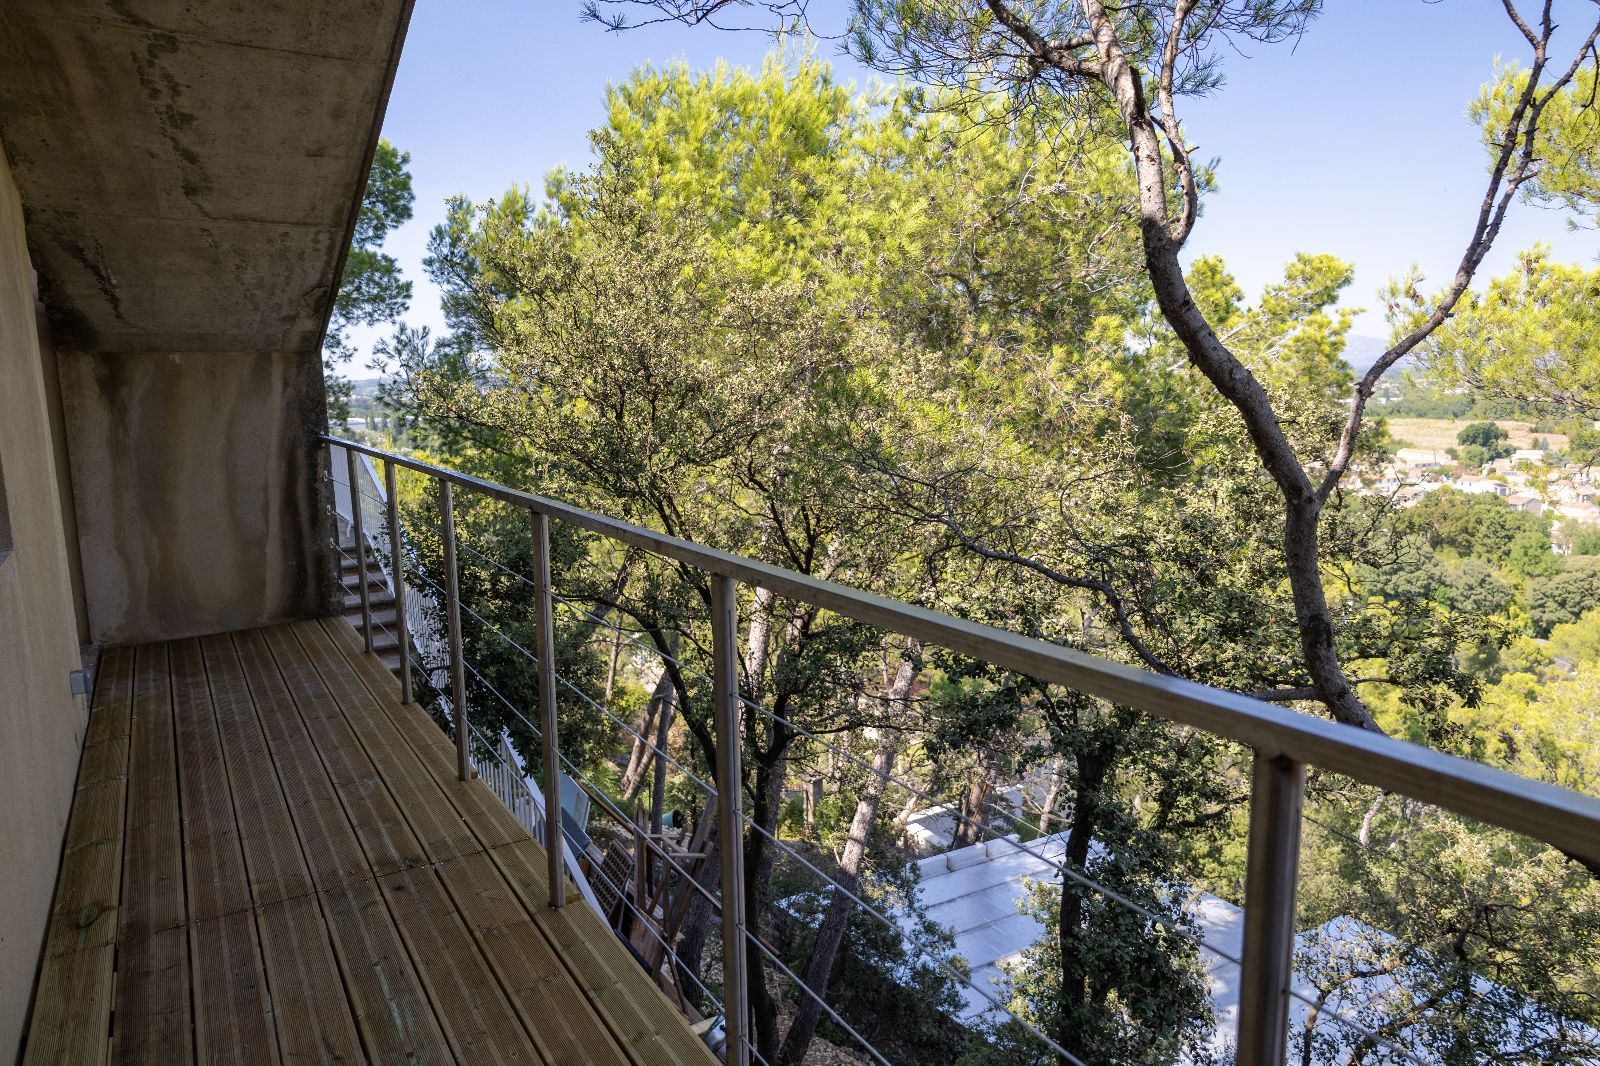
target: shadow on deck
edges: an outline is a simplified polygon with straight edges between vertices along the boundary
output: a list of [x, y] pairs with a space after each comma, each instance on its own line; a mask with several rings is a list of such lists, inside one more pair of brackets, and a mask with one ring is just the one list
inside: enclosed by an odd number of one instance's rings
[[23, 1062], [330, 1062], [709, 1063], [715, 1060], [611, 931], [580, 901], [558, 911], [547, 907], [544, 852], [484, 784], [456, 780], [454, 747], [418, 707], [398, 703], [390, 675], [341, 620], [326, 620], [106, 651], [101, 662]]

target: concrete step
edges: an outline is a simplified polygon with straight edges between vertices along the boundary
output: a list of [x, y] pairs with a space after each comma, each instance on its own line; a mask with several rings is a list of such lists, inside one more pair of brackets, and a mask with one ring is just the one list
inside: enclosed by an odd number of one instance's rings
[[[391, 625], [386, 629], [381, 629], [375, 624], [373, 632], [373, 647], [375, 652], [398, 651], [398, 638]], [[347, 620], [359, 635], [363, 631], [361, 615], [357, 613], [352, 616], [347, 615]]]
[[[354, 560], [340, 557], [340, 575], [354, 575], [359, 573], [359, 568]], [[384, 573], [383, 567], [378, 561], [369, 559], [367, 569], [368, 574], [380, 574]]]
[[[369, 585], [369, 601], [372, 609], [376, 611], [380, 608], [392, 608], [395, 602], [394, 596], [386, 586], [375, 588]], [[346, 590], [342, 600], [342, 607], [347, 613], [353, 610], [359, 612], [361, 605], [361, 598], [358, 584], [354, 589]]]
[[[356, 573], [341, 575], [341, 582], [346, 594], [359, 596], [361, 585], [360, 575]], [[387, 595], [387, 581], [382, 573], [368, 573], [368, 579], [366, 583], [370, 593], [375, 594], [381, 590]]]
[[[396, 617], [393, 602], [382, 604], [374, 604], [371, 614], [375, 622], [391, 629], [395, 628]], [[355, 605], [347, 605], [343, 611], [344, 616], [354, 625], [359, 627], [362, 619], [362, 612], [358, 601]]]
[[[379, 562], [369, 556], [366, 577], [368, 598], [374, 624], [373, 638], [374, 652], [391, 672], [398, 674], [403, 656], [396, 637], [397, 621], [395, 600], [388, 587], [388, 579]], [[340, 545], [340, 577], [342, 592], [342, 607], [347, 621], [359, 635], [363, 630], [361, 595], [361, 569], [357, 561], [354, 541]]]

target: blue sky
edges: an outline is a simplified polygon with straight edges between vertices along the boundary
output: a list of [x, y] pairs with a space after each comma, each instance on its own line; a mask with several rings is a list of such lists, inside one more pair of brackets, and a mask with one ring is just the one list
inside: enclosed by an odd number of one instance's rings
[[[1326, 13], [1298, 43], [1237, 49], [1225, 58], [1227, 82], [1215, 96], [1180, 105], [1189, 135], [1204, 157], [1218, 157], [1220, 185], [1190, 241], [1190, 252], [1221, 254], [1249, 293], [1279, 274], [1282, 263], [1298, 251], [1333, 253], [1356, 263], [1357, 273], [1346, 302], [1371, 309], [1383, 280], [1416, 262], [1434, 280], [1452, 275], [1483, 190], [1485, 156], [1463, 111], [1500, 57], [1520, 58], [1527, 49], [1495, 0], [1330, 0]], [[418, 0], [386, 117], [385, 136], [412, 155], [417, 217], [392, 235], [387, 246], [416, 285], [409, 323], [442, 329], [437, 296], [420, 269], [427, 236], [451, 194], [486, 200], [515, 183], [540, 187], [544, 174], [556, 165], [583, 166], [589, 157], [586, 133], [603, 118], [603, 88], [645, 62], [757, 65], [770, 43], [761, 35], [658, 26], [616, 34], [579, 21], [579, 0]], [[1565, 259], [1592, 262], [1597, 252], [1594, 232], [1568, 233], [1562, 215], [1521, 205], [1514, 211], [1487, 266], [1503, 272], [1517, 250], [1543, 238]], [[1557, 0], [1573, 28], [1557, 35], [1569, 56], [1588, 0]], [[813, 13], [820, 30], [843, 26], [840, 0], [814, 0]], [[1356, 333], [1382, 335], [1382, 318], [1371, 310], [1358, 321]], [[864, 81], [869, 75], [841, 57], [834, 61], [842, 77]], [[364, 349], [377, 335], [364, 330], [354, 338]]]

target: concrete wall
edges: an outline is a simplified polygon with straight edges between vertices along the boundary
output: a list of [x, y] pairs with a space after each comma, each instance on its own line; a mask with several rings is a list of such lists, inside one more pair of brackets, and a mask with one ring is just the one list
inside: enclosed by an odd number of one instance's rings
[[0, 473], [6, 495], [12, 550], [0, 563], [0, 1062], [12, 1060], [19, 1046], [57, 872], [62, 837], [70, 809], [86, 713], [84, 698], [71, 695], [71, 672], [80, 667], [68, 542], [64, 533], [44, 371], [35, 325], [34, 277], [25, 244], [20, 203], [5, 156], [0, 151]]
[[59, 366], [91, 639], [103, 643], [133, 643], [244, 628], [331, 612], [333, 589], [321, 566], [327, 554], [327, 522], [317, 501], [318, 451], [312, 443], [324, 417], [319, 357], [306, 353], [61, 353]]

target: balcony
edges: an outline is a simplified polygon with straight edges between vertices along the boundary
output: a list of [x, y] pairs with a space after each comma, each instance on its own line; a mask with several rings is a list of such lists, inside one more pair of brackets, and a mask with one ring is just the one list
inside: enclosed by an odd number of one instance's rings
[[[322, 0], [268, 4], [30, 0], [0, 9], [0, 847], [0, 1063], [373, 1062], [770, 1063], [777, 1009], [815, 1011], [826, 1039], [867, 1061], [890, 1061], [773, 931], [805, 896], [902, 940], [906, 912], [818, 867], [778, 819], [745, 807], [752, 751], [777, 731], [902, 804], [933, 853], [893, 871], [920, 880], [930, 915], [979, 946], [946, 975], [962, 1001], [942, 1018], [975, 1047], [992, 1034], [973, 1020], [1007, 1018], [1043, 1061], [1081, 1062], [1007, 993], [1007, 964], [1041, 934], [1017, 899], [1022, 878], [1074, 887], [1150, 942], [1181, 947], [1211, 987], [1220, 1052], [1245, 1066], [1285, 1063], [1297, 1025], [1351, 1004], [1304, 985], [1296, 927], [1309, 770], [1507, 832], [1600, 871], [1600, 801], [1418, 747], [765, 564], [356, 442], [325, 437], [320, 349], [411, 7], [408, 0]], [[825, 613], [1224, 740], [1236, 756], [1248, 856], [1237, 899], [1206, 898], [1175, 921], [1098, 882], [1056, 835], [1023, 836], [1007, 817], [971, 819], [931, 783], [765, 704], [743, 674], [757, 597]], [[686, 744], [629, 724], [598, 686], [558, 671], [552, 633], [557, 617], [686, 676], [700, 715]], [[551, 576], [551, 529], [669, 570], [687, 592], [668, 639], [645, 645], [609, 607]], [[692, 799], [693, 832], [669, 838], [589, 776], [627, 744]], [[504, 509], [532, 550], [521, 558], [476, 558], [452, 507], [469, 499]], [[514, 664], [518, 689], [498, 690], [468, 653], [465, 628]], [[515, 611], [496, 611], [459, 587], [469, 568], [516, 587]], [[1389, 1035], [1356, 1032], [1368, 1062], [1420, 1061]], [[749, 849], [807, 888], [772, 900]], [[83, 648], [103, 648], [87, 701]], [[398, 476], [423, 500], [400, 520]], [[603, 841], [576, 815], [585, 806], [610, 823]], [[579, 742], [603, 733], [613, 747], [587, 758]], [[514, 615], [537, 639], [495, 628]]]
[[545, 853], [484, 782], [457, 780], [454, 746], [417, 706], [396, 699], [393, 679], [342, 620], [329, 619], [107, 650], [99, 668], [25, 1056], [26, 1063], [289, 1061], [628, 1063], [708, 1063], [711, 1054], [620, 943], [587, 906], [549, 908]]

